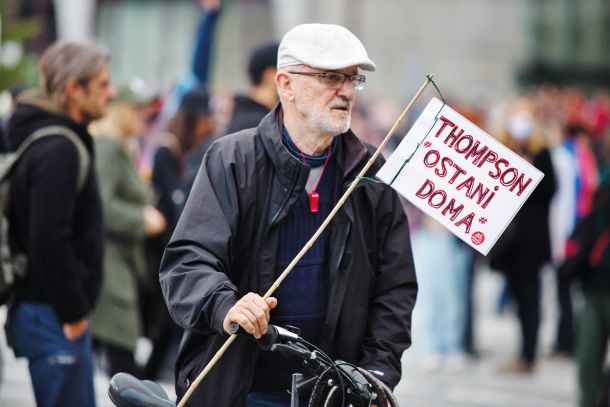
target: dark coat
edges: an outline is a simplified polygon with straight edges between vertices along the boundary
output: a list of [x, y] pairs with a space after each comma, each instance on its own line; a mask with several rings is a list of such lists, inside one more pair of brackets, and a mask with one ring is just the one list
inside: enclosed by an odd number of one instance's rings
[[227, 134], [231, 134], [246, 129], [256, 127], [260, 122], [269, 112], [268, 108], [256, 102], [247, 96], [239, 95], [235, 97], [234, 102], [233, 114], [225, 132]]
[[[161, 285], [171, 313], [176, 322], [186, 329], [176, 365], [176, 390], [180, 397], [227, 338], [221, 328], [224, 317], [240, 296], [250, 291], [263, 293], [272, 285], [277, 251], [279, 224], [303, 191], [310, 169], [288, 153], [281, 140], [282, 116], [279, 107], [263, 119], [259, 127], [224, 137], [212, 145], [207, 153], [182, 216], [164, 255], [160, 275]], [[410, 325], [417, 289], [406, 216], [396, 192], [386, 185], [362, 181], [329, 225], [329, 243], [326, 268], [330, 276], [328, 308], [319, 345], [334, 358], [351, 362], [368, 369], [383, 372], [383, 380], [393, 388], [401, 377], [401, 354], [411, 345]], [[194, 393], [191, 405], [244, 406], [259, 352], [254, 343], [240, 336]], [[337, 151], [336, 202], [371, 155], [371, 151], [351, 131], [340, 136]], [[369, 172], [374, 175], [383, 162], [380, 158]]]
[[205, 153], [211, 144], [215, 140], [215, 136], [209, 136], [187, 154], [182, 163], [172, 148], [166, 145], [160, 145], [155, 154], [152, 175], [152, 185], [157, 198], [156, 207], [164, 216], [168, 223], [167, 231], [160, 238], [163, 249], [169, 240], [186, 202]]
[[54, 125], [68, 127], [80, 137], [92, 157], [87, 179], [82, 190], [77, 193], [77, 181], [79, 158], [75, 145], [63, 136], [49, 137], [34, 143], [23, 155], [17, 164], [11, 180], [11, 205], [10, 209], [11, 235], [17, 250], [26, 254], [28, 259], [27, 276], [17, 288], [16, 301], [37, 301], [50, 303], [61, 322], [74, 322], [88, 315], [96, 302], [101, 284], [103, 248], [103, 226], [101, 200], [94, 164], [93, 141], [85, 127], [74, 122], [43, 97], [31, 94], [20, 100], [8, 126], [10, 143], [13, 151], [33, 132], [43, 127]]
[[155, 193], [157, 201], [155, 206], [163, 215], [166, 219], [168, 224], [168, 235], [163, 244], [166, 244], [178, 219], [186, 197], [185, 193], [182, 187], [181, 164], [176, 156], [168, 146], [161, 145], [155, 153], [151, 180]]
[[543, 173], [544, 177], [517, 214], [490, 253], [492, 267], [502, 272], [513, 273], [536, 271], [551, 258], [550, 232], [549, 225], [549, 213], [550, 203], [556, 189], [556, 180], [550, 155], [547, 149], [542, 149], [533, 159], [533, 165]]
[[[606, 241], [606, 245], [601, 255], [600, 262], [600, 266], [596, 268], [591, 275], [583, 281], [583, 290], [585, 294], [598, 293], [606, 295], [610, 295], [610, 261], [610, 244]], [[604, 227], [607, 238], [610, 231], [610, 168], [606, 168], [603, 172], [598, 190], [596, 193], [596, 198], [598, 201], [601, 209], [600, 210], [599, 220]]]
[[573, 245], [577, 248], [572, 258], [568, 257], [565, 264], [560, 267], [560, 272], [567, 279], [577, 278], [581, 279], [583, 292], [587, 295], [610, 295], [610, 247], [610, 168], [606, 168], [602, 173], [600, 184], [595, 193], [593, 207], [590, 213], [580, 221], [572, 235]]
[[[169, 314], [159, 286], [159, 268], [162, 256], [177, 223], [191, 189], [205, 152], [211, 143], [214, 137], [210, 136], [192, 150], [182, 162], [175, 152], [167, 145], [160, 145], [155, 154], [152, 175], [152, 185], [155, 193], [156, 201], [155, 206], [165, 217], [167, 224], [166, 230], [158, 236], [146, 238], [146, 257], [148, 268], [148, 274], [147, 279], [141, 289], [141, 306], [145, 332], [154, 341], [160, 341], [161, 335], [180, 335], [181, 329], [174, 324]], [[146, 282], [153, 282], [152, 286]], [[157, 349], [163, 349], [160, 345]]]

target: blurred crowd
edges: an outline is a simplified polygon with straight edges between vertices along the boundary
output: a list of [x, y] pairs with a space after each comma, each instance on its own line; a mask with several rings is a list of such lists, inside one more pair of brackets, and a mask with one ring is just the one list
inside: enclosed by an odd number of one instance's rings
[[[540, 357], [558, 357], [577, 361], [581, 406], [594, 406], [607, 400], [608, 381], [602, 374], [605, 361], [609, 330], [610, 278], [608, 271], [607, 203], [608, 183], [607, 179], [610, 126], [610, 94], [600, 89], [588, 95], [577, 89], [543, 85], [527, 89], [512, 97], [487, 103], [484, 108], [456, 104], [458, 110], [545, 174], [542, 180], [486, 258], [481, 257], [433, 220], [416, 214], [410, 218], [413, 231], [413, 247], [420, 290], [414, 316], [415, 343], [420, 343], [426, 366], [431, 372], [441, 369], [454, 370], [464, 368], [469, 356], [477, 356], [476, 343], [473, 338], [473, 278], [479, 270], [490, 269], [503, 277], [505, 283], [497, 299], [498, 312], [514, 312], [519, 328], [515, 335], [520, 344], [519, 352], [498, 369], [506, 374], [534, 374]], [[543, 292], [555, 291], [557, 320], [552, 322], [555, 336], [551, 355], [540, 355], [539, 333], [543, 314], [541, 307]], [[555, 285], [543, 291], [543, 281]], [[552, 273], [554, 278], [543, 278], [543, 273]]]
[[[578, 89], [545, 85], [527, 89], [514, 97], [488, 101], [482, 107], [448, 103], [542, 171], [546, 175], [487, 258], [483, 258], [434, 221], [408, 207], [414, 255], [420, 290], [414, 315], [414, 342], [425, 357], [428, 370], [460, 369], [477, 353], [473, 287], [477, 272], [486, 267], [501, 273], [506, 283], [498, 298], [498, 310], [514, 309], [520, 328], [514, 335], [521, 343], [520, 352], [500, 370], [510, 373], [535, 374], [539, 354], [539, 330], [541, 322], [542, 273], [554, 273], [558, 315], [553, 353], [577, 361], [582, 405], [591, 407], [602, 393], [602, 371], [610, 327], [610, 255], [606, 236], [608, 179], [606, 171], [610, 162], [610, 94], [602, 89], [585, 93]], [[218, 2], [204, 2], [191, 71], [168, 95], [153, 94], [136, 73], [130, 82], [119, 84], [107, 114], [88, 127], [95, 138], [96, 169], [100, 185], [106, 241], [101, 295], [90, 321], [99, 366], [110, 375], [122, 371], [153, 380], [161, 378], [164, 367], [171, 366], [182, 333], [169, 317], [159, 288], [158, 270], [161, 257], [186, 201], [206, 149], [216, 138], [256, 125], [278, 101], [274, 83], [277, 43], [262, 44], [250, 54], [248, 66], [243, 68], [251, 83], [246, 95], [213, 94], [209, 90], [209, 70], [215, 26], [220, 10]], [[354, 106], [352, 130], [368, 143], [379, 144], [400, 112], [393, 101], [383, 100]], [[595, 231], [578, 227], [591, 218]], [[577, 256], [584, 256], [585, 262], [566, 267]], [[3, 131], [4, 146], [10, 146], [7, 134]], [[578, 239], [586, 233], [587, 245]], [[392, 147], [401, 141], [398, 133]]]

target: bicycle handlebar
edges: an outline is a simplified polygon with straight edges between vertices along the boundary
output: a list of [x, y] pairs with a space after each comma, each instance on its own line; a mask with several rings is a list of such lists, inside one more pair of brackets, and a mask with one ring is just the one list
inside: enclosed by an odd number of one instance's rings
[[[334, 362], [323, 352], [301, 338], [295, 333], [287, 329], [269, 324], [266, 332], [258, 340], [241, 328], [235, 330], [235, 334], [255, 341], [261, 349], [275, 351], [302, 359], [314, 374], [311, 379], [303, 380], [299, 385], [297, 390], [309, 391], [313, 386], [312, 394], [317, 391], [323, 377], [335, 377], [333, 388], [343, 389], [339, 393], [345, 392], [343, 397], [348, 396], [354, 396], [359, 400], [369, 401], [379, 395], [385, 394], [390, 401], [389, 405], [397, 406], [391, 391], [369, 373], [353, 365], [339, 360]], [[150, 407], [175, 407], [175, 403], [169, 400], [162, 388], [156, 383], [145, 380], [141, 381], [125, 373], [118, 373], [110, 379], [109, 396], [116, 406], [123, 407], [145, 406]], [[361, 405], [359, 402], [353, 405]]]

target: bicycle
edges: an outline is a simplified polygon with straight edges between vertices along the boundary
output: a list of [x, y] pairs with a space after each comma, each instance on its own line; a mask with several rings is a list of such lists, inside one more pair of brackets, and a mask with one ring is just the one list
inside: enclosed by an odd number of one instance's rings
[[[334, 361], [320, 349], [301, 338], [298, 334], [281, 327], [269, 325], [267, 333], [256, 341], [261, 350], [278, 352], [286, 356], [297, 356], [312, 373], [308, 378], [298, 372], [292, 375], [291, 407], [301, 407], [300, 399], [309, 395], [306, 406], [311, 407], [321, 407], [344, 406], [362, 407], [374, 405], [381, 407], [399, 407], [391, 390], [371, 373], [352, 364], [340, 360]], [[176, 407], [175, 402], [171, 401], [159, 384], [148, 380], [140, 380], [125, 373], [118, 373], [111, 378], [108, 392], [111, 400], [117, 407]], [[240, 328], [238, 335], [255, 339]]]

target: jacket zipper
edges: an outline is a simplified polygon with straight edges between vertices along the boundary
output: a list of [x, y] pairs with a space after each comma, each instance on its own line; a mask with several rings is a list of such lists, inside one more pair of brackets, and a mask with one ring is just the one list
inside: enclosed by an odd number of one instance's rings
[[[328, 317], [332, 315], [332, 324], [322, 337], [322, 348], [330, 349], [331, 344], [335, 335], [337, 321], [339, 314], [338, 308], [333, 306], [331, 311], [331, 299], [334, 298], [337, 291], [335, 288], [338, 284], [339, 274], [339, 268], [344, 256], [345, 250], [348, 243], [348, 238], [352, 228], [351, 221], [347, 227], [344, 235], [342, 236], [344, 240], [343, 244], [335, 262], [334, 267], [331, 268], [331, 273], [332, 285], [329, 289], [329, 295], [328, 299], [329, 303], [327, 313], [327, 317], [325, 320], [325, 324], [329, 321]], [[337, 303], [338, 306], [344, 302], [345, 292], [344, 290], [340, 299]], [[332, 274], [334, 269], [334, 276]]]
[[296, 174], [293, 180], [291, 189], [290, 191], [282, 203], [280, 207], [273, 217], [271, 222], [271, 226], [275, 224], [278, 218], [284, 209], [288, 202], [292, 196], [301, 172], [301, 168], [300, 165], [297, 169]]

